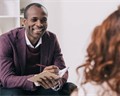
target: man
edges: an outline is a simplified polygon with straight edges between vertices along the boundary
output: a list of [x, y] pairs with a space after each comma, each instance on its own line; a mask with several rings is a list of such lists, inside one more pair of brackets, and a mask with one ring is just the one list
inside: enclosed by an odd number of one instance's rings
[[[58, 74], [59, 70], [65, 68], [65, 64], [61, 53], [61, 50], [56, 37], [52, 32], [46, 31], [47, 27], [47, 15], [48, 15], [46, 10], [45, 7], [37, 3], [32, 3], [25, 8], [24, 14], [24, 18], [23, 22], [25, 27], [16, 28], [16, 29], [10, 31], [10, 32], [3, 34], [0, 38], [0, 75], [1, 91], [2, 95], [30, 95], [59, 95], [59, 91], [63, 88], [62, 87], [66, 82], [68, 77], [68, 73], [66, 72], [64, 76], [61, 79]], [[28, 79], [38, 74], [43, 74], [44, 76], [39, 78], [38, 82], [30, 82]], [[46, 71], [50, 74], [54, 74], [58, 79], [51, 75], [46, 75]], [[47, 66], [45, 68], [41, 67], [43, 66]], [[41, 65], [42, 63], [42, 66], [38, 66]]]

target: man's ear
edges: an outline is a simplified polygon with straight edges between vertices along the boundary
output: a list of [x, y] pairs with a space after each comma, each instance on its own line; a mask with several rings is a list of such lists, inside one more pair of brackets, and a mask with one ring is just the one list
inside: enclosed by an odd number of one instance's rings
[[22, 23], [23, 26], [26, 26], [27, 22], [27, 19], [23, 18]]

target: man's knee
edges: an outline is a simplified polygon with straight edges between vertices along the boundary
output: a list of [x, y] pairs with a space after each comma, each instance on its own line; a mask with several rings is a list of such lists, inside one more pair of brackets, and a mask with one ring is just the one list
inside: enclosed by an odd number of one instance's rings
[[76, 85], [70, 82], [68, 82], [64, 84], [60, 91], [59, 90], [60, 95], [63, 95], [70, 96], [70, 94], [78, 87]]
[[22, 89], [16, 88], [5, 88], [1, 87], [0, 90], [0, 96], [13, 96], [24, 95], [24, 91]]

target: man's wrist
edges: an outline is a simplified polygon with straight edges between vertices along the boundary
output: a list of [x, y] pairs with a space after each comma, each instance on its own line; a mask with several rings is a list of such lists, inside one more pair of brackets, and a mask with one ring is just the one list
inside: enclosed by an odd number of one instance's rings
[[[37, 82], [34, 82], [34, 85], [37, 87], [41, 85]], [[35, 75], [33, 76], [38, 76], [36, 75]]]

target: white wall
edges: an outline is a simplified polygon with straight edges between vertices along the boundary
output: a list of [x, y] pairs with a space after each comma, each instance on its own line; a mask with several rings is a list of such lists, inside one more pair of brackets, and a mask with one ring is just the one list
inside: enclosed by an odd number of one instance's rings
[[60, 43], [60, 44], [62, 51], [66, 64], [66, 65], [70, 67], [69, 72], [69, 77], [68, 81], [70, 81], [76, 83], [77, 78], [75, 70], [77, 66], [83, 63], [85, 55], [87, 45], [90, 39], [90, 35], [95, 26], [100, 24], [107, 16], [115, 10], [116, 10], [119, 4], [120, 4], [120, 0], [43, 0], [43, 3], [44, 5], [47, 9], [49, 14], [48, 23], [49, 26], [48, 29], [56, 34]]

